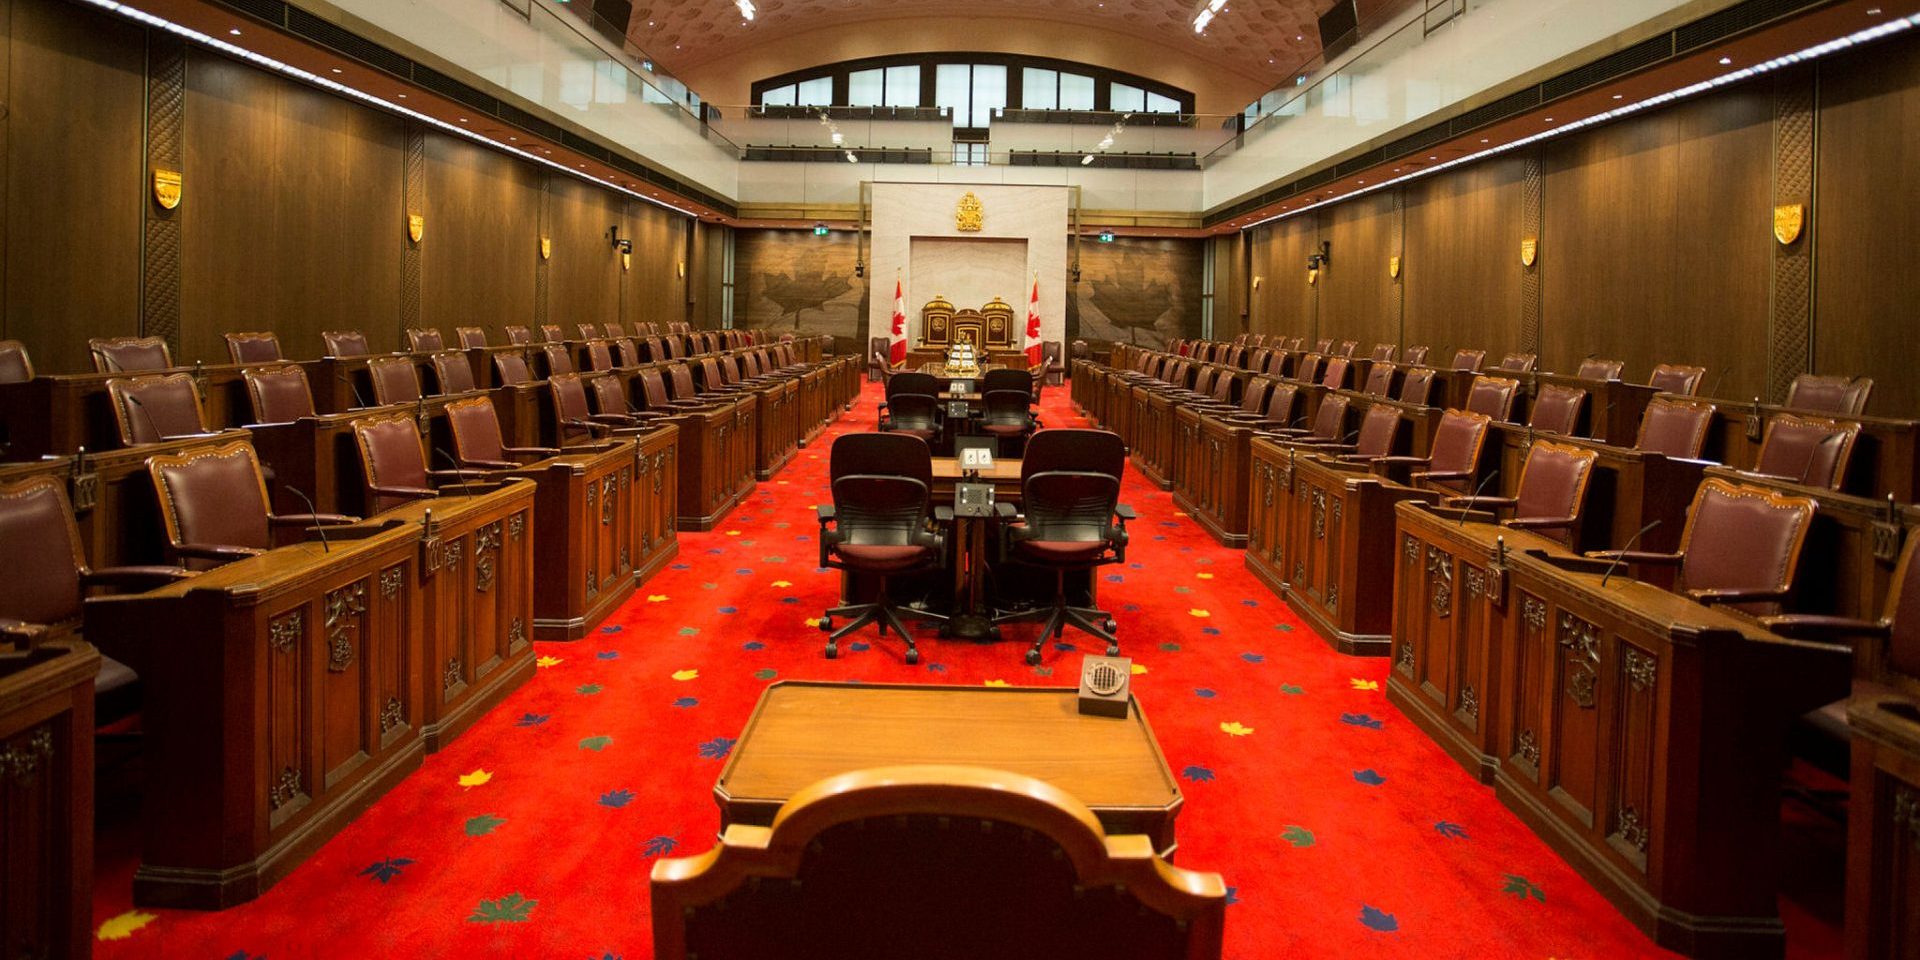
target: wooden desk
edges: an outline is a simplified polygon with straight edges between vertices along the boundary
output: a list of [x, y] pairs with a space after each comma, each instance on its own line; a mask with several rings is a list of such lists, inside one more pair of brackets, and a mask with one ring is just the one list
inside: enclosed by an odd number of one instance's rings
[[[954, 611], [980, 614], [988, 612], [985, 582], [988, 567], [993, 560], [988, 533], [993, 524], [992, 518], [956, 516], [951, 527], [949, 562], [952, 579]], [[980, 472], [980, 482], [992, 483], [996, 502], [1021, 503], [1021, 460], [996, 458], [992, 467]], [[955, 485], [962, 480], [963, 472], [956, 457], [934, 457], [931, 501], [937, 505], [950, 505], [954, 498]]]
[[1757, 463], [1767, 419], [1784, 411], [1860, 424], [1860, 432], [1841, 487], [1844, 492], [1868, 498], [1883, 498], [1891, 492], [1902, 504], [1920, 501], [1920, 421], [1790, 410], [1782, 406], [1730, 400], [1711, 400], [1717, 410], [1707, 436], [1701, 457], [1737, 469], [1752, 469]]
[[1171, 858], [1176, 847], [1175, 822], [1184, 799], [1136, 698], [1126, 720], [1079, 714], [1076, 689], [969, 687], [779, 681], [766, 688], [713, 789], [723, 832], [731, 823], [770, 825], [780, 805], [796, 792], [826, 777], [868, 768], [904, 764], [956, 764], [1003, 770], [1043, 779], [1085, 802], [1110, 834], [1147, 834], [1163, 857]]
[[1639, 428], [1649, 401], [1659, 392], [1656, 388], [1642, 384], [1628, 383], [1617, 379], [1604, 381], [1583, 379], [1573, 376], [1549, 373], [1517, 374], [1522, 383], [1523, 396], [1530, 410], [1532, 401], [1543, 386], [1556, 385], [1588, 391], [1588, 401], [1575, 432], [1601, 442], [1626, 447], [1632, 446], [1637, 440]]
[[1291, 485], [1282, 489], [1275, 505], [1290, 515], [1280, 524], [1285, 531], [1285, 560], [1278, 570], [1267, 563], [1253, 569], [1339, 653], [1360, 656], [1387, 656], [1391, 650], [1395, 507], [1405, 501], [1436, 502], [1439, 494], [1393, 483], [1361, 466], [1342, 464], [1307, 454], [1295, 454], [1285, 477]]
[[[143, 679], [145, 748], [141, 857], [134, 879], [134, 902], [146, 906], [220, 909], [253, 898], [286, 874], [420, 764], [423, 753], [531, 675], [533, 541], [524, 531], [533, 510], [532, 484], [513, 482], [403, 505], [376, 522], [329, 529], [329, 545], [313, 541], [270, 551], [146, 593], [90, 599], [85, 607], [85, 634], [91, 642], [135, 669]], [[430, 508], [436, 524], [429, 534], [420, 521]]]
[[1920, 698], [1890, 694], [1855, 698], [1848, 710], [1853, 741], [1852, 788], [1848, 812], [1846, 940], [1848, 960], [1906, 960], [1920, 950], [1920, 818], [1920, 743]]
[[[1510, 497], [1517, 496], [1521, 472], [1533, 439], [1543, 438], [1593, 451], [1596, 455], [1579, 527], [1575, 532], [1575, 545], [1582, 550], [1622, 548], [1638, 534], [1640, 538], [1633, 548], [1652, 551], [1677, 551], [1686, 525], [1686, 512], [1709, 462], [1669, 458], [1661, 454], [1612, 445], [1597, 440], [1542, 434], [1511, 424], [1496, 424], [1483, 459], [1495, 457], [1499, 475], [1497, 494]], [[1642, 527], [1657, 521], [1659, 525], [1641, 534]]]
[[101, 659], [93, 647], [78, 640], [43, 644], [25, 657], [0, 660], [0, 823], [5, 825], [7, 842], [0, 844], [0, 948], [9, 957], [82, 958], [90, 955], [93, 940], [94, 738], [94, 681]]
[[1786, 942], [1777, 904], [1779, 868], [1779, 772], [1786, 763], [1787, 729], [1804, 711], [1847, 695], [1852, 658], [1847, 647], [1783, 640], [1745, 618], [1618, 575], [1605, 579], [1598, 563], [1573, 557], [1544, 537], [1486, 524], [1464, 524], [1403, 503], [1396, 554], [1395, 659], [1387, 690], [1389, 700], [1468, 768], [1493, 781], [1497, 797], [1661, 946], [1699, 957], [1781, 957]]
[[82, 448], [98, 453], [122, 446], [107, 387], [108, 380], [190, 372], [196, 377], [207, 425], [212, 431], [237, 427], [252, 421], [251, 406], [241, 373], [244, 368], [279, 364], [177, 366], [163, 371], [43, 375], [22, 383], [0, 384], [0, 435], [8, 444], [4, 458], [16, 461], [71, 454]]

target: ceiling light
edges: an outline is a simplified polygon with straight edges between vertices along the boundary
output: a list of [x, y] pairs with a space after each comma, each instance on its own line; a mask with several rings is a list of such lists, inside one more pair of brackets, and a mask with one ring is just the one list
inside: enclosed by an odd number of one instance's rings
[[1734, 61], [1729, 57], [1723, 56], [1717, 61], [1722, 65], [1729, 65]]
[[1094, 157], [1092, 154], [1088, 154], [1082, 157], [1081, 164], [1083, 166], [1091, 165], [1094, 161]]
[[1554, 117], [1545, 117], [1543, 122], [1550, 124], [1554, 122]]
[[1623, 99], [1624, 95], [1617, 93], [1611, 96], [1613, 100], [1618, 100]]
[[398, 99], [406, 99], [408, 94], [403, 93], [400, 93], [396, 95]]
[[457, 119], [459, 123], [465, 123], [469, 122], [468, 118], [462, 117]]
[[230, 35], [237, 36], [241, 35], [242, 31], [237, 27], [232, 28], [228, 31]]
[[343, 72], [341, 68], [335, 67], [331, 68], [331, 72], [335, 74], [340, 74]]
[[849, 150], [845, 152], [846, 159], [850, 163], [859, 163], [857, 156], [854, 151]]

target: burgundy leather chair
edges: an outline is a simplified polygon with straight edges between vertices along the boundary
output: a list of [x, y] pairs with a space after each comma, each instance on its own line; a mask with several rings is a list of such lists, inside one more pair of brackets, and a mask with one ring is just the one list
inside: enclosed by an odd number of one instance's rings
[[1377, 361], [1370, 367], [1363, 391], [1367, 395], [1385, 398], [1391, 396], [1396, 367], [1389, 361]]
[[190, 374], [181, 373], [126, 379], [111, 379], [106, 383], [123, 447], [157, 443], [169, 440], [215, 436], [206, 426], [196, 382]]
[[1408, 485], [1455, 495], [1475, 495], [1473, 484], [1478, 473], [1482, 452], [1492, 421], [1488, 416], [1468, 411], [1446, 410], [1436, 428], [1428, 457], [1396, 456], [1380, 458], [1372, 461], [1374, 472]]
[[575, 325], [581, 340], [588, 341], [598, 339], [602, 336], [597, 326], [591, 323], [580, 323]]
[[295, 363], [277, 366], [244, 368], [242, 372], [255, 424], [288, 423], [304, 417], [316, 416], [312, 394], [304, 369]]
[[1430, 405], [1431, 390], [1435, 371], [1431, 367], [1408, 367], [1402, 380], [1397, 399], [1403, 402], [1425, 406]]
[[622, 322], [610, 321], [603, 324], [602, 335], [606, 338], [612, 340], [618, 340], [629, 336]]
[[875, 577], [879, 585], [874, 603], [841, 605], [826, 610], [819, 627], [828, 633], [825, 657], [835, 659], [841, 637], [874, 622], [883, 636], [890, 626], [906, 643], [905, 662], [916, 664], [920, 655], [905, 618], [945, 621], [946, 615], [897, 606], [888, 593], [888, 578], [943, 566], [945, 559], [945, 536], [935, 525], [952, 521], [951, 507], [931, 505], [931, 453], [924, 439], [902, 433], [849, 433], [836, 439], [830, 453], [830, 480], [833, 502], [816, 506], [819, 529], [819, 566]]
[[12, 383], [25, 382], [33, 379], [35, 374], [29, 354], [24, 344], [17, 340], [0, 340], [0, 383]]
[[352, 426], [360, 456], [370, 514], [377, 514], [417, 499], [438, 496], [436, 485], [441, 482], [456, 482], [485, 477], [484, 471], [428, 469], [426, 450], [415, 419], [409, 414], [389, 416], [374, 416], [354, 420]]
[[1365, 410], [1355, 444], [1325, 444], [1314, 447], [1314, 453], [1338, 455], [1343, 461], [1370, 463], [1374, 460], [1393, 455], [1399, 445], [1404, 419], [1399, 410], [1389, 405], [1374, 405]]
[[1313, 352], [1318, 354], [1325, 355], [1331, 353], [1333, 348], [1334, 342], [1333, 338], [1324, 338], [1316, 341]]
[[626, 387], [617, 377], [597, 377], [584, 381], [592, 397], [594, 413], [592, 419], [615, 427], [617, 433], [621, 427], [646, 428], [654, 421], [667, 415], [661, 412], [634, 410], [629, 402]]
[[684, 359], [687, 355], [685, 338], [679, 335], [673, 335], [663, 338], [666, 350], [667, 359], [676, 360]]
[[1682, 399], [1671, 396], [1656, 396], [1650, 400], [1643, 415], [1635, 445], [1640, 450], [1659, 453], [1675, 459], [1699, 459], [1716, 412], [1716, 405], [1706, 401]]
[[523, 325], [508, 325], [503, 328], [509, 344], [518, 345], [531, 345], [533, 341], [532, 331], [528, 327]]
[[90, 338], [88, 344], [95, 371], [99, 373], [139, 373], [166, 370], [174, 366], [166, 341], [157, 337], [119, 337], [115, 338]]
[[368, 361], [368, 370], [375, 405], [381, 406], [419, 401], [423, 396], [417, 366], [410, 357], [381, 357]]
[[1466, 406], [1467, 411], [1483, 414], [1498, 422], [1509, 422], [1520, 384], [1517, 380], [1486, 376], [1477, 376], [1470, 389]]
[[205, 570], [265, 552], [273, 547], [273, 529], [335, 525], [357, 522], [357, 518], [336, 514], [273, 515], [260, 465], [250, 442], [236, 442], [148, 458], [147, 469], [158, 497], [170, 559], [191, 570]]
[[1792, 382], [1783, 405], [1793, 409], [1858, 416], [1864, 413], [1875, 381], [1870, 378], [1801, 374]]
[[641, 371], [639, 378], [644, 406], [643, 411], [666, 414], [707, 411], [715, 408], [713, 404], [696, 400], [674, 399], [668, 391], [662, 371], [658, 367]]
[[1374, 346], [1370, 355], [1371, 359], [1377, 363], [1391, 364], [1396, 358], [1398, 354], [1398, 345], [1388, 343], [1381, 343]]
[[609, 436], [618, 428], [628, 428], [637, 425], [637, 419], [622, 412], [595, 414], [589, 402], [585, 379], [578, 373], [557, 374], [547, 380], [555, 420], [556, 434], [563, 448], [571, 443], [590, 442]]
[[1528, 353], [1511, 353], [1505, 355], [1494, 369], [1502, 371], [1524, 373], [1533, 371], [1537, 363], [1537, 355]]
[[407, 328], [405, 332], [410, 352], [435, 352], [445, 349], [444, 339], [438, 328]]
[[1427, 346], [1411, 346], [1405, 350], [1405, 362], [1410, 365], [1419, 366], [1425, 366], [1431, 349]]
[[347, 331], [322, 331], [322, 336], [326, 357], [357, 357], [369, 355], [373, 352], [365, 335], [356, 329]]
[[999, 502], [1000, 556], [1055, 573], [1054, 602], [1049, 606], [1001, 614], [993, 619], [994, 626], [1042, 619], [1043, 626], [1025, 657], [1028, 665], [1039, 665], [1042, 647], [1050, 637], [1060, 638], [1069, 625], [1106, 641], [1106, 656], [1118, 656], [1117, 623], [1106, 610], [1070, 604], [1064, 575], [1125, 562], [1128, 537], [1126, 522], [1136, 518], [1133, 509], [1119, 502], [1127, 448], [1117, 435], [1103, 430], [1049, 429], [1034, 433], [1021, 460], [1021, 501], [1017, 514], [1012, 504]]
[[275, 362], [282, 359], [281, 347], [276, 334], [269, 332], [231, 332], [223, 335], [232, 364], [254, 364]]
[[1843, 486], [1848, 462], [1859, 435], [1861, 425], [1856, 421], [1840, 421], [1779, 413], [1768, 420], [1753, 474], [1770, 479], [1836, 490]]
[[1237, 406], [1227, 410], [1204, 412], [1206, 416], [1237, 419], [1244, 418], [1257, 420], [1264, 419], [1262, 415], [1263, 408], [1274, 382], [1263, 378], [1255, 378], [1248, 381]]
[[593, 372], [607, 372], [615, 369], [611, 345], [608, 341], [600, 339], [587, 341], [588, 371]]
[[506, 447], [495, 408], [490, 397], [479, 396], [452, 402], [446, 405], [445, 412], [455, 458], [461, 468], [490, 469], [511, 469], [525, 462], [560, 455], [560, 450], [542, 447]]
[[1347, 443], [1350, 438], [1346, 431], [1346, 422], [1351, 402], [1348, 396], [1337, 394], [1329, 394], [1322, 398], [1309, 429], [1285, 428], [1260, 430], [1258, 435], [1282, 442], [1307, 445], [1339, 445]]
[[1648, 384], [1663, 392], [1684, 396], [1694, 396], [1706, 371], [1704, 367], [1667, 364], [1659, 364], [1654, 368]]
[[1485, 350], [1463, 349], [1457, 350], [1450, 365], [1450, 369], [1472, 372], [1478, 372], [1481, 368], [1485, 358]]
[[546, 343], [563, 343], [566, 339], [561, 325], [555, 324], [544, 324], [539, 326], [541, 340]]
[[1726, 604], [1757, 616], [1778, 615], [1792, 588], [1800, 552], [1818, 505], [1813, 500], [1709, 477], [1701, 483], [1690, 506], [1679, 552], [1671, 554], [1645, 551], [1604, 551], [1587, 554], [1594, 558], [1648, 566], [1678, 567], [1678, 591], [1703, 604]]
[[1588, 390], [1559, 384], [1547, 384], [1540, 386], [1533, 400], [1528, 425], [1533, 430], [1574, 437], [1588, 400]]
[[1355, 355], [1358, 349], [1358, 342], [1353, 340], [1344, 340], [1337, 343], [1332, 351], [1333, 356], [1351, 360]]
[[469, 326], [455, 327], [456, 341], [460, 349], [469, 349], [484, 348], [487, 344], [487, 336], [484, 328]]
[[549, 342], [541, 345], [540, 350], [544, 363], [545, 372], [550, 376], [577, 372], [572, 349], [564, 342]]
[[639, 348], [633, 339], [629, 337], [622, 336], [612, 341], [615, 351], [618, 368], [632, 368], [641, 365], [643, 361]]
[[1227, 421], [1236, 425], [1250, 427], [1258, 431], [1271, 432], [1298, 427], [1298, 421], [1296, 411], [1299, 386], [1290, 382], [1280, 381], [1256, 381], [1269, 384], [1270, 388], [1260, 409], [1246, 413], [1236, 413], [1225, 416]]
[[1537, 439], [1528, 451], [1515, 497], [1483, 496], [1450, 497], [1442, 501], [1442, 506], [1511, 514], [1503, 522], [1506, 526], [1534, 531], [1572, 547], [1578, 533], [1585, 497], [1597, 457], [1597, 451]]
[[532, 382], [532, 375], [525, 357], [519, 354], [502, 353], [494, 355], [493, 360], [497, 380], [501, 385], [512, 386]]
[[1321, 380], [1327, 357], [1321, 354], [1312, 353], [1299, 356], [1294, 362], [1293, 379], [1303, 383], [1316, 383]]
[[465, 354], [456, 350], [445, 350], [433, 354], [429, 359], [437, 388], [436, 395], [445, 396], [471, 392], [477, 389], [470, 364]]
[[[0, 646], [28, 650], [45, 640], [58, 640], [80, 631], [84, 598], [94, 587], [134, 592], [151, 589], [190, 575], [180, 567], [134, 566], [96, 569], [89, 566], [63, 479], [43, 475], [0, 485], [0, 554], [10, 558], [6, 576], [0, 578]], [[94, 678], [96, 726], [114, 722], [134, 713], [140, 704], [135, 670], [103, 653], [100, 671]]]
[[1351, 373], [1351, 361], [1345, 357], [1334, 357], [1328, 360], [1319, 380], [1321, 386], [1329, 390], [1347, 389], [1352, 385], [1350, 381]]
[[1600, 359], [1589, 357], [1581, 361], [1576, 376], [1581, 379], [1609, 381], [1619, 379], [1624, 366], [1623, 361]]

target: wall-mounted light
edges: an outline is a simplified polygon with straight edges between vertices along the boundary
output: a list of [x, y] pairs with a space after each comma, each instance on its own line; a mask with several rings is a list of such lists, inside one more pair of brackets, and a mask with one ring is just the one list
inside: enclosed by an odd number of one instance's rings
[[613, 248], [624, 254], [630, 254], [632, 250], [632, 243], [630, 239], [620, 238], [620, 227], [616, 224], [610, 227], [607, 235]]

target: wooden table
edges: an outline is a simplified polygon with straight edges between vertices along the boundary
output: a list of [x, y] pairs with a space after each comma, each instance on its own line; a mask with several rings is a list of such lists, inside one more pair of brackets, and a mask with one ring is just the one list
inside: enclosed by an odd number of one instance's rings
[[794, 793], [822, 779], [862, 769], [903, 764], [952, 764], [984, 767], [1037, 777], [1067, 791], [1091, 808], [1109, 834], [1145, 833], [1163, 857], [1171, 858], [1176, 847], [1175, 822], [1184, 798], [1136, 698], [1125, 720], [1079, 714], [1076, 689], [929, 686], [780, 681], [766, 688], [714, 788], [723, 833], [730, 824], [770, 825], [780, 806]]
[[[991, 518], [955, 516], [950, 539], [954, 548], [950, 558], [955, 612], [981, 614], [985, 612], [985, 577], [990, 558], [988, 550], [988, 530]], [[995, 459], [992, 467], [980, 472], [980, 481], [993, 484], [995, 501], [1019, 504], [1021, 496], [1021, 459]], [[955, 457], [934, 457], [933, 462], [933, 480], [931, 499], [934, 504], [951, 504], [964, 471]]]
[[6, 842], [0, 845], [0, 946], [6, 957], [89, 957], [92, 944], [94, 681], [102, 659], [89, 644], [75, 640], [42, 644], [30, 653], [0, 661], [0, 822], [6, 825]]

